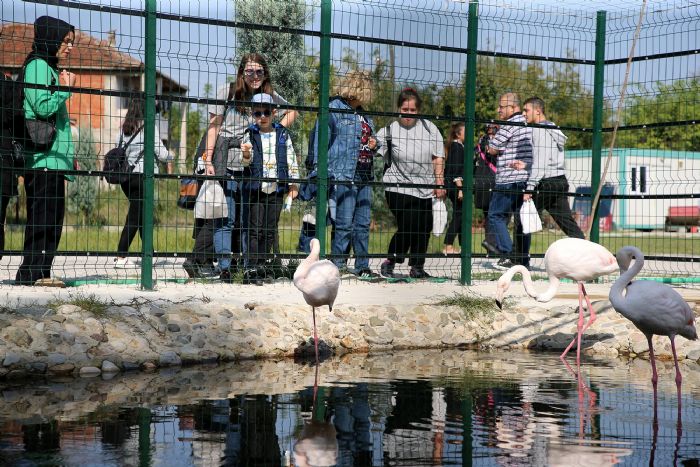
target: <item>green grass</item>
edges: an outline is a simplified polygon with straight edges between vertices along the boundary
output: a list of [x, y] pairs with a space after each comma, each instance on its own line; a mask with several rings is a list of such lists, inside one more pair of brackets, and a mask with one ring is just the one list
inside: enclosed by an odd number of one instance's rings
[[491, 317], [495, 315], [497, 309], [493, 300], [494, 299], [471, 294], [466, 294], [456, 293], [451, 297], [446, 298], [436, 303], [436, 305], [445, 306], [458, 306], [463, 312], [466, 319], [471, 320], [482, 316]]
[[[92, 225], [82, 225], [84, 221], [79, 214], [66, 213], [64, 230], [59, 250], [68, 251], [112, 252], [116, 250], [119, 238], [128, 208], [128, 201], [119, 188], [107, 189], [103, 187], [98, 192], [97, 210], [91, 214]], [[192, 238], [193, 212], [177, 208], [176, 203], [179, 192], [179, 180], [156, 179], [154, 219], [154, 250], [161, 252], [190, 252], [195, 242]], [[613, 252], [626, 245], [636, 245], [647, 255], [700, 256], [700, 236], [683, 236], [661, 232], [642, 233], [632, 232], [601, 233], [601, 244]], [[295, 206], [291, 213], [283, 213], [279, 222], [280, 248], [283, 254], [295, 253], [303, 213], [299, 203], [295, 201]], [[24, 201], [19, 202], [21, 208], [17, 212], [12, 203], [9, 209], [6, 242], [6, 250], [22, 251], [23, 247], [23, 237], [25, 217], [23, 207]], [[395, 228], [391, 226], [392, 219], [374, 219], [380, 227], [370, 232], [369, 252], [374, 255], [386, 252]], [[532, 236], [531, 254], [543, 254], [551, 243], [564, 236], [559, 230], [545, 230]], [[430, 236], [428, 254], [441, 254], [444, 237]], [[480, 245], [484, 237], [482, 229], [476, 229], [472, 235], [472, 250], [475, 254], [484, 252]], [[138, 235], [130, 248], [135, 253], [142, 249]], [[330, 229], [326, 236], [326, 251], [330, 251]]]
[[105, 316], [107, 309], [111, 304], [104, 300], [95, 296], [94, 294], [86, 295], [79, 293], [68, 299], [56, 299], [48, 302], [47, 306], [55, 312], [60, 306], [68, 304], [75, 305], [97, 317], [101, 317]]

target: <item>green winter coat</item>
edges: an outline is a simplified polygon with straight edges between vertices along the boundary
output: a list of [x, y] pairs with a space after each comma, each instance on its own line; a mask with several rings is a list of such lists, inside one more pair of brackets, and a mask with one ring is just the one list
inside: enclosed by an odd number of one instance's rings
[[[29, 119], [40, 118], [44, 119], [56, 115], [56, 137], [50, 150], [43, 152], [26, 154], [26, 168], [46, 168], [54, 170], [72, 170], [75, 152], [73, 143], [69, 118], [66, 103], [71, 94], [65, 91], [36, 88], [24, 88], [24, 104], [25, 118]], [[47, 62], [41, 59], [34, 59], [27, 64], [25, 72], [25, 81], [28, 83], [50, 85], [59, 83], [58, 75], [54, 69], [49, 66]], [[69, 180], [73, 180], [74, 176], [65, 176]]]

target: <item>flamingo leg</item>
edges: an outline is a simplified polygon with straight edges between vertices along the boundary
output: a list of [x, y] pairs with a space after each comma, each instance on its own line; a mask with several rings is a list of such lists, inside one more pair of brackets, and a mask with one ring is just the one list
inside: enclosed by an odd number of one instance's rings
[[320, 362], [319, 361], [318, 340], [316, 324], [315, 313], [315, 307], [312, 306], [313, 323], [314, 329], [314, 337], [315, 353], [316, 363]]
[[678, 398], [678, 402], [679, 424], [680, 422], [681, 398], [681, 390], [682, 376], [679, 367], [675, 346], [674, 335], [669, 336], [671, 343], [671, 347], [673, 355], [676, 372], [675, 382], [676, 382]]
[[653, 348], [652, 337], [653, 335], [646, 335], [648, 342], [650, 361], [652, 369], [652, 382], [655, 396], [656, 398], [657, 385], [658, 379], [658, 375], [655, 363], [655, 358]]
[[597, 317], [588, 295], [582, 282], [580, 286], [583, 292], [589, 312], [589, 319], [583, 328], [582, 333], [583, 333], [596, 321]]
[[560, 355], [560, 359], [564, 359], [567, 354], [572, 347], [574, 343], [578, 342], [577, 347], [577, 367], [580, 366], [580, 346], [581, 336], [584, 324], [583, 311], [583, 285], [579, 282], [579, 317], [577, 325], [577, 335], [566, 348], [562, 354]]

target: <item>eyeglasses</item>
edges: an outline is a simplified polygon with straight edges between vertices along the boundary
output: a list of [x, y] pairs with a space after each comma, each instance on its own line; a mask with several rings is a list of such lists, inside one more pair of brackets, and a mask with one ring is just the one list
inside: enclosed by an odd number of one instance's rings
[[273, 112], [269, 109], [266, 109], [262, 111], [255, 111], [252, 113], [255, 118], [260, 118], [264, 115], [266, 117], [270, 117], [272, 113]]
[[499, 111], [501, 109], [505, 109], [509, 107], [514, 107], [514, 106], [509, 104], [507, 105], [499, 105], [498, 107]]
[[259, 77], [259, 78], [265, 76], [265, 70], [261, 68], [259, 69], [245, 69], [244, 72], [245, 76], [250, 77], [254, 77], [252, 76]]

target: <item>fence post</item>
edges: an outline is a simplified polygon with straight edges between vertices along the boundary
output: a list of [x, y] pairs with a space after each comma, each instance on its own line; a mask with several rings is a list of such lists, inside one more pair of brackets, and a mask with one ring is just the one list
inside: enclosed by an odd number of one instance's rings
[[154, 179], [155, 119], [156, 67], [156, 0], [146, 0], [145, 35], [145, 76], [144, 83], [145, 105], [144, 125], [143, 130], [144, 134], [143, 179], [143, 213], [141, 277], [141, 288], [148, 290], [153, 290], [152, 266], [153, 262], [153, 237]]
[[318, 188], [316, 202], [316, 236], [320, 242], [321, 256], [325, 256], [326, 236], [326, 219], [328, 192], [328, 135], [330, 68], [330, 39], [332, 15], [332, 0], [321, 0], [321, 29], [319, 79], [319, 100], [317, 149], [318, 161], [317, 176]]
[[603, 99], [605, 71], [605, 46], [606, 24], [606, 11], [597, 11], [595, 50], [594, 89], [593, 108], [593, 132], [591, 156], [592, 165], [591, 168], [591, 196], [590, 194], [592, 212], [590, 213], [589, 222], [591, 222], [590, 236], [589, 240], [595, 242], [599, 242], [599, 211], [597, 206], [594, 208], [592, 204], [594, 196], [598, 189], [600, 183], [601, 167], [603, 109], [604, 103]]
[[463, 178], [464, 182], [462, 186], [463, 194], [462, 208], [463, 212], [461, 230], [462, 234], [460, 243], [461, 253], [461, 261], [460, 283], [470, 285], [472, 269], [472, 229], [473, 207], [473, 156], [475, 125], [475, 114], [477, 63], [478, 31], [478, 2], [469, 3], [467, 50], [467, 64], [465, 90], [465, 116], [464, 163]]

